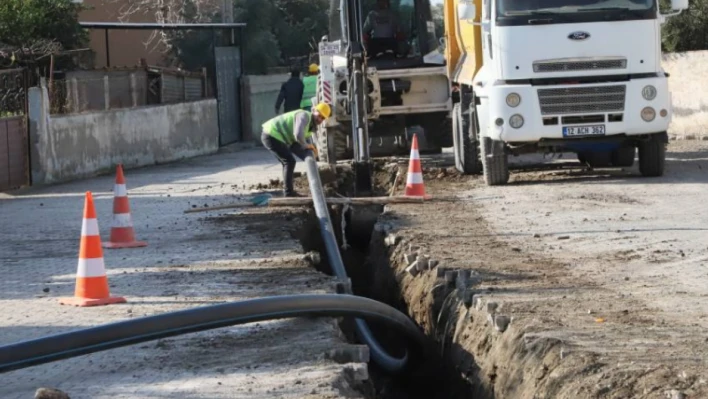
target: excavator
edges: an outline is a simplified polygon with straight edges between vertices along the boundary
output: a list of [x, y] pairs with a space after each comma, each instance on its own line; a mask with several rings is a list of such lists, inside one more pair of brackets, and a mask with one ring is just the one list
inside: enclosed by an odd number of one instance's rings
[[[451, 89], [439, 40], [436, 36], [429, 0], [331, 0], [329, 16], [329, 34], [319, 43], [320, 75], [316, 100], [330, 103], [334, 113], [319, 129], [316, 139], [321, 161], [333, 164], [340, 160], [352, 160], [356, 179], [356, 191], [362, 195], [372, 190], [371, 171], [371, 157], [403, 154], [408, 152], [413, 134], [417, 134], [422, 152], [439, 152], [445, 147], [451, 147], [453, 139], [450, 115], [452, 110]], [[387, 28], [382, 35], [376, 27], [383, 25]]]

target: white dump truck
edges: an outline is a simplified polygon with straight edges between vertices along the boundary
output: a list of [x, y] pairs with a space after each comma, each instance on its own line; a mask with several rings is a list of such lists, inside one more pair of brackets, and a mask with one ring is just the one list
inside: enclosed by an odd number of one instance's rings
[[445, 0], [445, 54], [449, 79], [459, 91], [459, 97], [453, 107], [453, 130], [456, 167], [466, 173], [483, 173], [487, 185], [500, 185], [509, 182], [508, 157], [526, 153], [576, 153], [580, 161], [592, 167], [632, 167], [637, 151], [640, 171], [643, 176], [661, 176], [664, 170], [667, 130], [672, 118], [671, 96], [667, 75], [661, 67], [661, 26], [665, 19], [689, 7], [687, 0], [671, 0], [671, 13], [661, 14], [657, 0]]

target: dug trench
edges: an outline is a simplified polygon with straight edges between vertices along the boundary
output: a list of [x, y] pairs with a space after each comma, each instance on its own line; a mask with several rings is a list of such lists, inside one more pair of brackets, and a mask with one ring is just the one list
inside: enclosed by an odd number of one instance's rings
[[[651, 329], [656, 323], [648, 312], [639, 317], [618, 308], [618, 295], [594, 281], [573, 275], [568, 263], [511, 246], [488, 226], [479, 211], [473, 188], [480, 183], [477, 177], [460, 176], [450, 168], [424, 168], [426, 188], [434, 196], [455, 196], [457, 201], [342, 208], [330, 207], [331, 218], [354, 293], [389, 304], [409, 315], [421, 328], [428, 338], [425, 358], [417, 358], [408, 371], [398, 375], [389, 375], [370, 363], [371, 384], [363, 388], [371, 398], [540, 398], [574, 397], [593, 398], [662, 398], [677, 392], [698, 389], [700, 379], [682, 377], [681, 369], [672, 365], [670, 347], [653, 350], [651, 357], [632, 347], [632, 338], [641, 333], [646, 342], [661, 342], [662, 329]], [[315, 211], [309, 211], [307, 221], [298, 233], [303, 249], [322, 253], [319, 271], [330, 273]], [[405, 165], [380, 165], [376, 166], [377, 195], [387, 195], [398, 171], [403, 170], [404, 178], [398, 185], [405, 185]], [[402, 354], [402, 337], [371, 325], [382, 344], [394, 355]], [[352, 195], [347, 170], [338, 170], [327, 195]], [[638, 308], [644, 305], [631, 298], [623, 297], [621, 306]], [[588, 308], [598, 309], [617, 322], [607, 323]], [[343, 331], [352, 341], [356, 340], [349, 323], [342, 322]]]
[[[379, 300], [407, 313], [407, 307], [394, 274], [394, 269], [388, 266], [385, 258], [380, 258], [383, 242], [377, 233], [378, 221], [384, 210], [384, 206], [376, 205], [343, 207], [338, 205], [329, 207], [331, 220], [353, 293], [357, 295]], [[461, 377], [452, 363], [441, 354], [440, 340], [430, 335], [425, 349], [408, 354], [412, 356], [408, 368], [401, 373], [392, 375], [381, 369], [372, 361], [369, 367], [370, 381], [356, 388], [369, 398], [380, 399], [409, 398], [413, 399], [454, 398], [470, 398], [472, 393], [472, 388], [468, 381]], [[307, 221], [296, 234], [304, 250], [320, 252], [320, 260], [317, 269], [325, 274], [332, 275], [331, 269], [320, 233], [318, 217], [313, 210], [308, 210]], [[340, 195], [349, 196], [353, 194], [353, 177], [350, 168], [339, 166], [335, 176], [321, 170], [321, 176], [327, 196]], [[375, 323], [369, 325], [379, 341], [392, 356], [400, 357], [406, 353], [404, 338]], [[375, 179], [374, 195], [387, 196], [396, 178], [396, 166], [377, 163], [375, 167]], [[442, 313], [443, 303], [453, 288], [444, 284], [436, 289], [435, 317], [441, 316], [441, 323], [447, 323], [448, 317]], [[352, 320], [342, 319], [339, 324], [345, 336], [352, 342], [358, 342]], [[306, 176], [296, 179], [296, 187], [303, 189], [307, 186]]]

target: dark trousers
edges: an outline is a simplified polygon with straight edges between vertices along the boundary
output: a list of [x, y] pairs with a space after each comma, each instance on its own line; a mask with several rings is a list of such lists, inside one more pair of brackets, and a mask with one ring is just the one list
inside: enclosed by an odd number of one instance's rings
[[375, 39], [371, 39], [368, 46], [369, 57], [376, 57], [378, 54], [383, 53], [388, 50], [391, 50], [394, 54], [397, 53], [398, 41], [394, 38], [379, 38]]
[[288, 146], [284, 143], [263, 132], [261, 138], [263, 144], [279, 161], [283, 167], [283, 171], [284, 193], [287, 195], [294, 193], [293, 182], [293, 175], [296, 164], [296, 160], [293, 155], [295, 155], [303, 161], [310, 153], [310, 151], [305, 149], [298, 143]]

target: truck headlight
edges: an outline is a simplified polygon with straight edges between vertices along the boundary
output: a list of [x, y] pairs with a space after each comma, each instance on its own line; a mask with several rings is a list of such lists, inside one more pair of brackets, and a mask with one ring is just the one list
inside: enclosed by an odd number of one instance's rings
[[506, 98], [506, 102], [508, 106], [513, 108], [517, 107], [520, 103], [521, 99], [520, 95], [516, 93], [509, 93]]
[[642, 90], [642, 95], [645, 100], [650, 101], [655, 99], [657, 94], [657, 91], [655, 87], [651, 85], [646, 85]]
[[509, 122], [510, 126], [513, 128], [517, 129], [523, 126], [524, 122], [524, 120], [522, 116], [518, 114], [515, 114], [510, 117]]
[[641, 113], [641, 117], [644, 121], [649, 122], [653, 121], [656, 115], [656, 113], [654, 109], [650, 107], [646, 107], [642, 109]]

